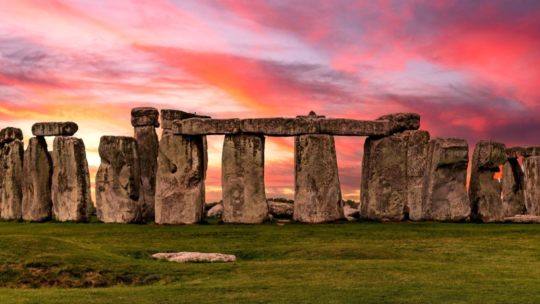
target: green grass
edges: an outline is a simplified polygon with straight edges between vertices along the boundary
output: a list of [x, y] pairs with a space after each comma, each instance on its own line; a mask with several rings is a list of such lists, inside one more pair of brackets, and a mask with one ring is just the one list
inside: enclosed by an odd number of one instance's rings
[[[540, 303], [540, 225], [509, 224], [391, 223], [359, 222], [329, 225], [271, 224], [255, 226], [243, 225], [217, 225], [216, 220], [210, 220], [210, 225], [190, 226], [125, 225], [116, 224], [36, 223], [0, 222], [0, 303], [286, 303]], [[174, 263], [150, 258], [151, 253], [185, 251], [216, 252], [237, 255], [237, 263]]]

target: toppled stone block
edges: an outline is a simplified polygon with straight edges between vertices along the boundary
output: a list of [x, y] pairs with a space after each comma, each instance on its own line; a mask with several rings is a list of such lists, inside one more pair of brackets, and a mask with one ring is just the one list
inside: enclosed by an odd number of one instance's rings
[[162, 137], [159, 148], [158, 167], [156, 180], [155, 217], [156, 223], [161, 224], [196, 224], [203, 220], [204, 213], [205, 197], [204, 174], [204, 161], [203, 140], [202, 136], [169, 135], [171, 136]]
[[525, 157], [536, 156], [540, 156], [540, 146], [539, 146], [520, 145], [522, 146], [517, 146], [510, 148], [506, 149], [507, 158], [514, 158]]
[[264, 222], [268, 214], [268, 206], [265, 195], [264, 176], [264, 146], [265, 140], [263, 136], [243, 134], [239, 135], [228, 135], [225, 137], [222, 157], [222, 179], [223, 209], [222, 220], [226, 223], [258, 224]]
[[99, 149], [99, 154], [101, 158], [101, 162], [96, 177], [96, 201], [97, 215], [100, 220], [107, 223], [132, 223], [141, 221], [142, 217], [141, 207], [138, 202], [140, 189], [140, 172], [138, 148], [137, 142], [133, 137], [115, 136], [102, 136], [100, 140]]
[[523, 159], [524, 175], [524, 181], [525, 185], [524, 190], [525, 203], [527, 214], [528, 215], [540, 216], [540, 156], [531, 156]]
[[223, 207], [223, 205], [222, 204], [218, 204], [214, 206], [209, 210], [207, 212], [207, 217], [222, 217]]
[[295, 194], [293, 219], [297, 221], [309, 223], [317, 223], [333, 221], [344, 218], [340, 184], [338, 172], [335, 144], [333, 136], [320, 134], [313, 134], [311, 135], [303, 135], [295, 137]]
[[454, 138], [436, 138], [429, 141], [428, 152], [427, 165], [424, 177], [422, 194], [423, 204], [426, 219], [437, 221], [462, 221], [467, 219], [470, 214], [470, 206], [466, 188], [467, 178], [467, 170], [469, 161], [467, 140]]
[[352, 221], [356, 220], [359, 216], [359, 210], [355, 208], [350, 207], [349, 205], [345, 205], [343, 208], [345, 217], [348, 221]]
[[180, 252], [176, 253], [157, 253], [151, 256], [158, 259], [166, 259], [170, 261], [179, 262], [236, 262], [236, 257], [233, 255], [229, 255], [217, 253], [210, 253], [188, 252]]
[[389, 122], [389, 130], [388, 130], [390, 134], [398, 133], [402, 132], [406, 130], [418, 130], [420, 126], [420, 115], [415, 113], [397, 113], [395, 114], [390, 114], [382, 116], [376, 119], [378, 121], [382, 120]]
[[73, 122], [44, 122], [40, 123], [35, 123], [32, 127], [32, 132], [34, 136], [71, 136], [75, 134], [78, 130], [78, 125]]
[[54, 155], [52, 185], [51, 189], [53, 205], [53, 212], [57, 221], [66, 221], [89, 222], [94, 211], [94, 207], [92, 202], [90, 189], [91, 185], [84, 143], [82, 139], [68, 136], [58, 136], [54, 139], [53, 148]]
[[158, 110], [152, 107], [139, 107], [137, 108], [133, 108], [131, 112], [131, 123], [133, 127], [148, 126], [160, 127], [159, 118], [159, 114]]
[[268, 211], [273, 217], [278, 218], [292, 218], [294, 210], [294, 204], [277, 202], [272, 201], [268, 201]]
[[142, 218], [145, 221], [155, 221], [155, 200], [156, 178], [158, 164], [159, 142], [154, 126], [140, 126], [134, 128], [134, 136], [138, 144], [140, 164], [140, 176], [141, 180], [140, 195], [138, 202], [141, 208]]
[[22, 180], [23, 197], [22, 198], [22, 217], [24, 220], [41, 222], [50, 220], [52, 216], [52, 198], [51, 193], [53, 166], [52, 160], [49, 153], [46, 141], [44, 137], [35, 137], [30, 139], [24, 155], [24, 160]]
[[3, 146], [0, 159], [0, 213], [1, 219], [22, 219], [22, 188], [24, 149], [24, 143], [18, 139], [14, 139]]
[[504, 220], [505, 222], [522, 223], [540, 223], [540, 216], [527, 215], [523, 215], [517, 214], [517, 215], [510, 217], [505, 217]]
[[23, 139], [23, 135], [22, 130], [18, 128], [9, 127], [2, 129], [0, 132], [0, 143], [2, 144], [16, 140], [16, 139], [22, 141]]
[[191, 118], [210, 118], [210, 116], [207, 116], [199, 115], [178, 110], [163, 109], [161, 112], [162, 128], [165, 129], [172, 129], [173, 127], [173, 121], [178, 120], [183, 120]]
[[388, 121], [371, 121], [337, 118], [328, 118], [319, 120], [320, 126], [320, 134], [353, 136], [386, 136], [391, 135]]
[[309, 117], [303, 118], [286, 118], [278, 117], [276, 118], [264, 118], [244, 119], [240, 120], [240, 129], [242, 133], [251, 134], [258, 134], [270, 136], [293, 136], [307, 134], [315, 134], [319, 133], [319, 123], [318, 119], [313, 119]]
[[231, 135], [240, 133], [240, 119], [212, 119], [196, 118], [186, 119], [187, 120], [177, 121], [179, 120], [173, 122], [173, 133], [181, 135]]
[[507, 161], [506, 150], [506, 146], [502, 143], [490, 140], [480, 140], [477, 144], [473, 153], [471, 175], [469, 186], [469, 195], [471, 211], [471, 220], [478, 220], [484, 222], [503, 222], [504, 210], [501, 195], [502, 191], [502, 187], [498, 180], [494, 179], [495, 172], [499, 172], [500, 165], [503, 165]]
[[405, 140], [402, 137], [394, 136], [379, 138], [368, 137], [365, 142], [364, 147], [364, 154], [362, 164], [361, 197], [360, 216], [363, 218], [382, 221], [402, 221], [405, 217], [405, 210], [407, 199], [407, 148]]
[[407, 147], [407, 200], [406, 211], [408, 209], [409, 219], [414, 220], [420, 220], [425, 218], [422, 201], [422, 193], [423, 181], [427, 164], [429, 140], [430, 140], [430, 135], [428, 131], [420, 130], [414, 131], [404, 131], [401, 135], [405, 140]]
[[503, 167], [502, 183], [503, 195], [503, 208], [505, 217], [511, 217], [525, 212], [525, 200], [523, 188], [524, 188], [524, 174], [517, 158], [510, 158], [505, 163]]

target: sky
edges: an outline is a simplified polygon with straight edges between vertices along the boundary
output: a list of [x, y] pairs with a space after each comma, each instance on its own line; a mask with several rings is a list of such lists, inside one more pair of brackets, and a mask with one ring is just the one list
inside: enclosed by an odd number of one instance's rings
[[[421, 114], [421, 129], [428, 130], [432, 137], [458, 137], [467, 139], [471, 153], [478, 140], [491, 139], [503, 142], [509, 147], [522, 144], [540, 145], [540, 1], [534, 0], [394, 0], [369, 1], [287, 0], [0, 0], [0, 127], [20, 127], [28, 141], [33, 123], [47, 121], [74, 121], [80, 126], [77, 135], [85, 141], [92, 182], [100, 163], [98, 152], [99, 138], [104, 135], [134, 136], [129, 116], [131, 108], [149, 105], [158, 109], [176, 109], [221, 118], [241, 118], [307, 115], [311, 110], [327, 117], [372, 120], [389, 113], [412, 112]], [[265, 177], [267, 197], [294, 197], [293, 138], [266, 138]], [[364, 137], [335, 137], [343, 198], [359, 201], [361, 167]], [[221, 164], [222, 136], [209, 136], [209, 166], [206, 184], [207, 202], [221, 200]]]

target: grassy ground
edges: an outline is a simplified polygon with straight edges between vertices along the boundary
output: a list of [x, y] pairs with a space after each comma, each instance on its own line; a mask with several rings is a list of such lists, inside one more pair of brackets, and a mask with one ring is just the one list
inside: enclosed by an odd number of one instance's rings
[[[500, 224], [402, 223], [384, 223], [362, 222], [327, 225], [271, 224], [258, 226], [236, 225], [217, 225], [215, 219], [209, 225], [193, 226], [123, 225], [116, 224], [32, 223], [0, 222], [0, 303], [286, 303], [540, 303], [540, 225]], [[152, 253], [167, 251], [192, 251], [236, 254], [238, 263], [175, 263], [149, 258]]]

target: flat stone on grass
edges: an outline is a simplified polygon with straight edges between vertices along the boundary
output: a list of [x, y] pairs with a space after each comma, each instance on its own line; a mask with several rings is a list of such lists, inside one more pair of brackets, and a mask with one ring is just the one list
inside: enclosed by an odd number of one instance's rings
[[229, 263], [232, 262], [236, 262], [236, 258], [234, 255], [230, 255], [217, 253], [210, 253], [188, 252], [179, 252], [177, 253], [157, 253], [151, 256], [158, 259], [166, 259], [170, 261], [179, 262], [225, 262]]

